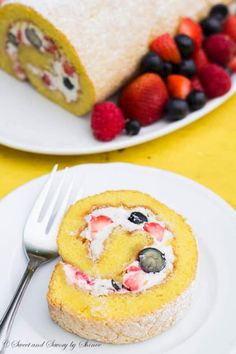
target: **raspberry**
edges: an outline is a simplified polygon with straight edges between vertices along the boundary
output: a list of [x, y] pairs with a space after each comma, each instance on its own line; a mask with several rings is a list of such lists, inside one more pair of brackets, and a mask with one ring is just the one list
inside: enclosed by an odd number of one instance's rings
[[231, 79], [229, 75], [224, 69], [219, 66], [215, 64], [209, 64], [199, 70], [198, 72], [198, 76], [206, 94], [208, 98], [215, 98], [221, 96], [225, 94], [230, 90], [232, 83], [231, 84]]
[[206, 53], [211, 61], [218, 64], [223, 66], [227, 66], [232, 58], [235, 52], [236, 47], [234, 42], [229, 38], [223, 34], [217, 34], [210, 36], [205, 40], [204, 45], [204, 46]]
[[125, 126], [125, 120], [123, 115], [121, 111], [114, 103], [110, 102], [102, 102], [104, 103], [99, 103], [95, 105], [93, 110], [91, 123], [91, 127], [94, 135], [98, 140], [103, 141], [110, 141], [116, 137], [123, 130]]

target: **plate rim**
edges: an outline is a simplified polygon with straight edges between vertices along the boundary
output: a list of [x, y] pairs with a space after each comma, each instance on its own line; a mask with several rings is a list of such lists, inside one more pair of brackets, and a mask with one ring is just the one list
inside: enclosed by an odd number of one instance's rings
[[138, 135], [131, 137], [127, 136], [126, 139], [119, 140], [115, 140], [108, 142], [97, 142], [97, 144], [88, 148], [74, 148], [64, 149], [62, 148], [54, 149], [20, 142], [16, 143], [10, 139], [6, 138], [0, 136], [0, 144], [16, 150], [38, 154], [56, 156], [76, 156], [91, 155], [124, 149], [142, 144], [167, 135], [189, 125], [194, 122], [199, 120], [222, 105], [236, 93], [236, 74], [231, 75], [232, 82], [232, 86], [229, 92], [228, 92], [223, 96], [210, 100], [207, 105], [200, 110], [190, 113], [183, 119], [169, 124], [159, 129], [154, 130], [142, 135]]

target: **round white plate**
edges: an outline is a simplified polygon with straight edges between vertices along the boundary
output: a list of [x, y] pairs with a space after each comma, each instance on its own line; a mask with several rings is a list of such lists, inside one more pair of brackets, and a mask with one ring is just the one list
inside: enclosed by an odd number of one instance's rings
[[30, 85], [17, 81], [5, 73], [0, 72], [0, 90], [1, 94], [0, 117], [0, 143], [7, 146], [21, 150], [37, 153], [56, 155], [77, 155], [98, 153], [120, 149], [146, 142], [170, 133], [195, 121], [216, 108], [224, 102], [236, 92], [236, 77], [234, 78], [232, 90], [223, 97], [211, 101], [201, 110], [188, 115], [185, 119], [173, 123], [169, 123], [163, 120], [142, 129], [140, 134], [134, 137], [130, 137], [124, 134], [112, 141], [107, 143], [97, 141], [93, 136], [90, 127], [90, 122], [89, 115], [81, 118], [76, 117], [54, 104], [37, 93]]
[[[46, 299], [47, 286], [55, 263], [46, 265], [36, 273], [25, 295], [14, 324], [9, 345], [9, 353], [60, 353], [65, 344], [69, 352], [71, 343], [77, 347], [73, 351], [82, 353], [135, 354], [151, 353], [160, 354], [236, 354], [236, 333], [235, 328], [236, 306], [236, 279], [235, 275], [236, 265], [235, 251], [236, 247], [236, 214], [231, 207], [212, 192], [192, 181], [184, 177], [161, 170], [126, 164], [97, 164], [95, 165], [83, 165], [72, 168], [79, 186], [83, 179], [84, 196], [110, 189], [135, 189], [149, 193], [186, 217], [188, 222], [192, 226], [198, 240], [200, 257], [198, 278], [195, 297], [192, 308], [184, 319], [172, 328], [159, 336], [139, 344], [118, 346], [104, 345], [97, 346], [96, 342], [88, 342], [64, 331], [51, 321], [48, 314]], [[45, 180], [45, 176], [31, 182], [16, 190], [0, 202], [0, 247], [1, 251], [0, 264], [1, 285], [0, 300], [0, 314], [3, 314], [8, 302], [25, 267], [26, 262], [22, 247], [22, 230], [29, 211]]]

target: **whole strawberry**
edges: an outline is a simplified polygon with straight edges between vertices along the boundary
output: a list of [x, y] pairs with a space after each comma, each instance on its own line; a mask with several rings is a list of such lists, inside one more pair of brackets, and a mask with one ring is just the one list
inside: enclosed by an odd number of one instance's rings
[[227, 36], [223, 34], [216, 34], [210, 36], [205, 40], [204, 45], [205, 50], [208, 57], [211, 61], [218, 64], [223, 66], [227, 66], [233, 57], [235, 53], [236, 47], [235, 43]]
[[152, 73], [147, 73], [140, 76], [133, 81], [122, 90], [119, 100], [120, 105], [123, 112], [127, 118], [135, 119], [139, 121], [142, 126], [146, 126], [160, 119], [164, 110], [166, 104], [168, 100], [168, 93], [167, 88], [164, 82], [160, 76]]
[[117, 107], [114, 103], [110, 102], [103, 102], [95, 105], [92, 114], [91, 123], [91, 127], [93, 131], [94, 136], [99, 140], [104, 142], [113, 140], [117, 135], [121, 133], [125, 126], [125, 120], [123, 115], [119, 107]]
[[216, 64], [209, 64], [198, 70], [198, 76], [201, 83], [208, 98], [214, 98], [222, 96], [227, 93], [230, 89], [232, 84], [231, 79], [229, 75], [223, 68]]

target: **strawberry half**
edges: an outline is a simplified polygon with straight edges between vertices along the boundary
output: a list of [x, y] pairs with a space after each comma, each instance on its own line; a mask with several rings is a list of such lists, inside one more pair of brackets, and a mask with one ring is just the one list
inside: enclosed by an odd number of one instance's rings
[[230, 15], [226, 20], [224, 24], [224, 26], [223, 30], [224, 34], [228, 35], [233, 41], [236, 41], [236, 15]]
[[150, 46], [151, 51], [153, 51], [157, 53], [163, 60], [170, 61], [178, 65], [181, 61], [181, 56], [179, 50], [175, 41], [170, 35], [169, 33], [166, 33], [160, 36], [159, 36], [153, 40]]
[[195, 49], [196, 50], [200, 49], [202, 45], [203, 39], [203, 32], [201, 26], [195, 21], [190, 18], [187, 17], [182, 19], [178, 32], [180, 34], [184, 34], [190, 37], [194, 41]]
[[192, 60], [193, 59], [198, 70], [199, 69], [203, 67], [209, 63], [208, 57], [207, 56], [205, 52], [201, 47], [200, 49], [194, 52], [193, 56]]
[[236, 57], [234, 57], [229, 64], [229, 69], [233, 72], [235, 73], [236, 71]]
[[191, 90], [191, 81], [187, 78], [185, 76], [179, 75], [169, 75], [167, 79], [167, 85], [169, 92], [172, 97], [176, 97], [181, 99], [185, 99], [187, 97]]
[[144, 226], [144, 231], [148, 232], [149, 233], [155, 237], [158, 241], [162, 241], [164, 234], [165, 228], [160, 225], [160, 224], [153, 222], [149, 223], [145, 223]]
[[122, 90], [119, 100], [119, 103], [123, 112], [127, 118], [135, 119], [139, 121], [142, 126], [146, 126], [160, 119], [164, 110], [166, 104], [168, 100], [168, 93], [167, 88], [164, 82], [160, 76], [156, 74], [152, 73], [147, 73], [138, 77]]
[[112, 223], [113, 223], [112, 219], [109, 218], [109, 217], [102, 215], [98, 215], [100, 216], [92, 216], [90, 222], [90, 228], [92, 236], [93, 236], [97, 233], [101, 231], [107, 226]]

